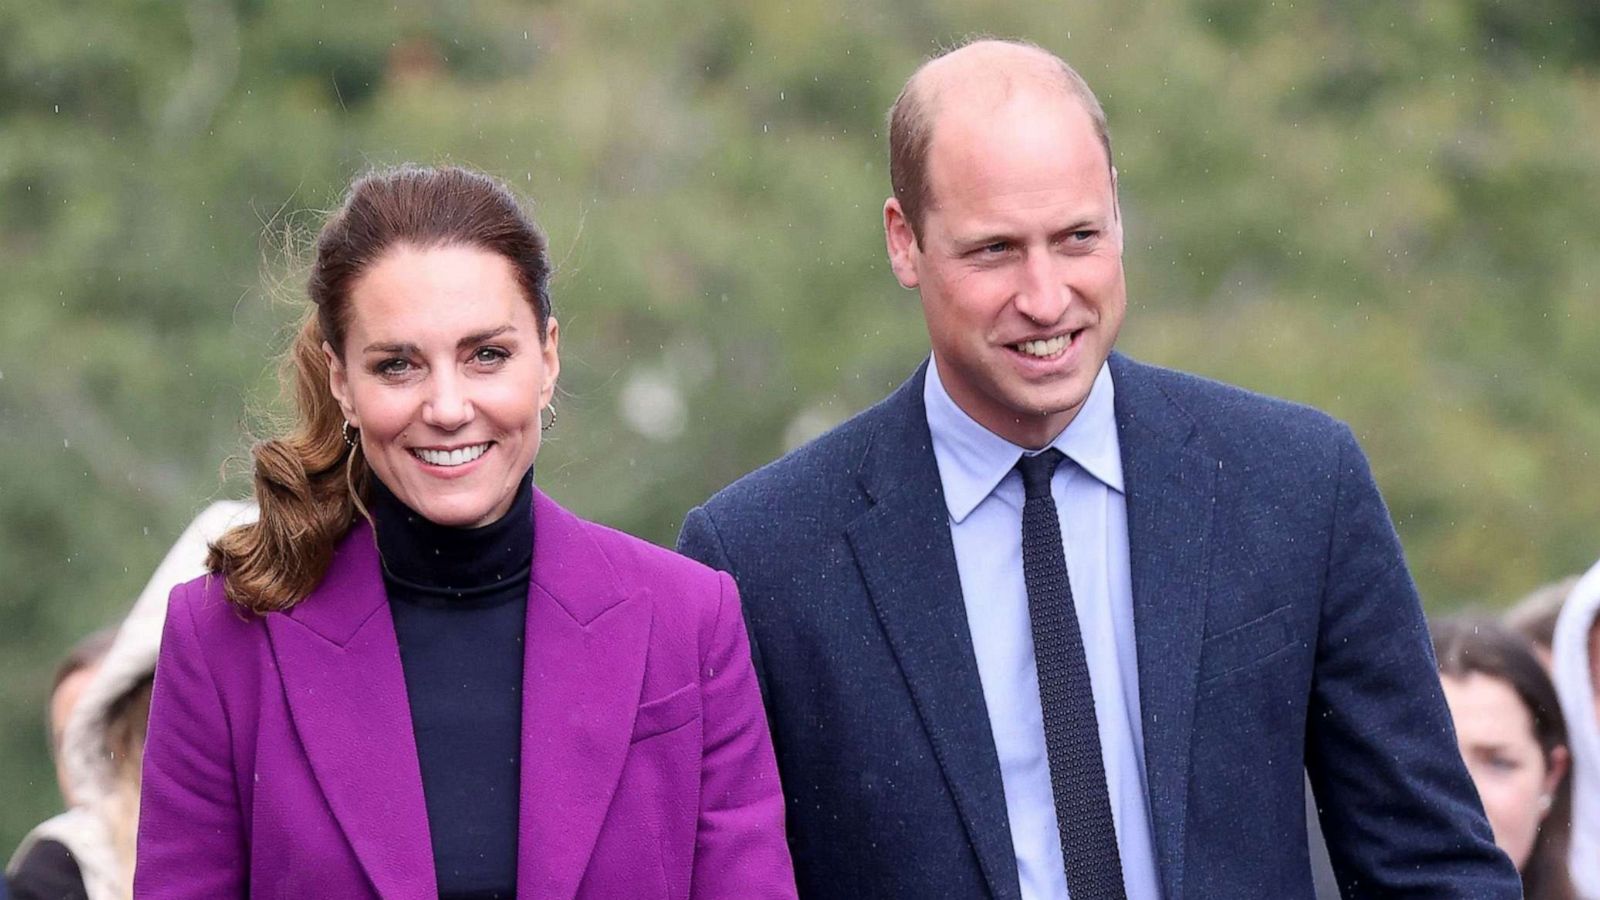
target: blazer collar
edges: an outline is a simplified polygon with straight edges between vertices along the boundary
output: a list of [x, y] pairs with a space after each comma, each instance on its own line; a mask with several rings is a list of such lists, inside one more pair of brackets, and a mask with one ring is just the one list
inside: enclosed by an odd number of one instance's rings
[[881, 626], [904, 677], [991, 893], [998, 900], [1020, 900], [1020, 891], [999, 766], [964, 607], [947, 512], [923, 402], [925, 365], [876, 409], [877, 426], [859, 469], [859, 483], [873, 505], [847, 528], [847, 536]]
[[[847, 532], [882, 626], [903, 671], [994, 897], [1017, 897], [1019, 892], [999, 769], [964, 610], [945, 504], [923, 402], [925, 366], [878, 406], [878, 426], [859, 468], [859, 483], [873, 505]], [[1203, 630], [1218, 461], [1199, 444], [1199, 422], [1161, 387], [1159, 371], [1114, 353], [1108, 364], [1116, 386], [1114, 406], [1128, 514], [1130, 561], [1148, 784], [1158, 865], [1166, 897], [1180, 897], [1195, 691]]]
[[[592, 526], [573, 515], [535, 487], [532, 508], [534, 532], [531, 581], [543, 587], [563, 611], [580, 624], [587, 624], [626, 596], [614, 566], [586, 531]], [[376, 612], [387, 608], [373, 527], [365, 518], [358, 517], [336, 551], [323, 580], [313, 592], [286, 615], [336, 645], [344, 646]]]
[[573, 516], [541, 492], [534, 493], [534, 554], [526, 625], [518, 882], [519, 898], [575, 897], [626, 761], [643, 684], [653, 609], [643, 590], [627, 591], [598, 527]]
[[[526, 619], [521, 750], [523, 763], [519, 827], [518, 893], [522, 897], [574, 897], [625, 763], [642, 684], [650, 625], [650, 605], [631, 596], [590, 526], [535, 490], [533, 506], [535, 548]], [[431, 842], [404, 676], [371, 528], [362, 518], [349, 530], [317, 590], [287, 613], [265, 617], [294, 724], [320, 789], [379, 895], [386, 897], [432, 897], [437, 889]]]
[[436, 878], [416, 746], [392, 616], [388, 612], [376, 545], [370, 524], [359, 518], [340, 544], [319, 587], [287, 613], [266, 615], [266, 626], [297, 735], [320, 790], [379, 896], [418, 899], [436, 894]]
[[1213, 520], [1217, 508], [1216, 479], [1221, 463], [1200, 446], [1198, 420], [1162, 389], [1160, 371], [1114, 353], [1109, 362], [1117, 385], [1116, 414], [1125, 475], [1130, 567], [1147, 777], [1157, 860], [1165, 896], [1178, 900], [1182, 881], [1195, 693], [1206, 606]]

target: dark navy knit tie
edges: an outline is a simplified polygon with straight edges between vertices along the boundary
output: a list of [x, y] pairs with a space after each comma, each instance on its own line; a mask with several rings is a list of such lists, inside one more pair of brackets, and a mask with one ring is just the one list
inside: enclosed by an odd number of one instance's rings
[[1023, 564], [1034, 644], [1049, 767], [1068, 886], [1072, 900], [1125, 900], [1126, 895], [1104, 770], [1090, 676], [1072, 596], [1056, 505], [1051, 494], [1051, 479], [1064, 454], [1050, 448], [1037, 456], [1022, 456], [1017, 465], [1026, 489], [1023, 513]]

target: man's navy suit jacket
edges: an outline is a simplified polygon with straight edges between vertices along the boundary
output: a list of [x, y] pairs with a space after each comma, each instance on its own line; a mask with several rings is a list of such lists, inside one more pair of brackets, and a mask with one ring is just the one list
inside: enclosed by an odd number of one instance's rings
[[[1311, 898], [1303, 772], [1310, 775], [1335, 869], [1346, 897], [1521, 897], [1517, 872], [1497, 849], [1457, 750], [1418, 598], [1385, 506], [1350, 429], [1319, 412], [1114, 355], [1115, 411], [1123, 458], [1144, 747], [1154, 845], [1165, 898]], [[803, 898], [1020, 898], [1001, 777], [972, 648], [945, 504], [923, 404], [924, 369], [882, 402], [820, 438], [728, 487], [686, 517], [678, 549], [734, 576], [741, 592], [787, 800], [788, 834]]]

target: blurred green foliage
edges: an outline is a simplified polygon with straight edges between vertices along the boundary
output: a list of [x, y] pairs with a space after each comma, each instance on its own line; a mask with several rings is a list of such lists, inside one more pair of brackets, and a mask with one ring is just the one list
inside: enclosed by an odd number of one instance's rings
[[1600, 76], [1600, 9], [1590, 0], [1408, 4], [1220, 0], [971, 4], [942, 0], [833, 0], [797, 5], [600, 0], [578, 4], [216, 0], [15, 0], [0, 6], [0, 376], [0, 623], [1, 848], [57, 805], [40, 719], [46, 682], [57, 657], [77, 637], [120, 616], [183, 523], [209, 499], [247, 491], [237, 468], [220, 471], [279, 402], [272, 356], [295, 319], [303, 245], [353, 174], [398, 161], [466, 163], [496, 173], [529, 198], [552, 238], [564, 350], [560, 420], [539, 460], [540, 484], [581, 513], [669, 544], [684, 511], [723, 484], [884, 395], [927, 353], [918, 307], [884, 265], [879, 213], [887, 187], [880, 117], [905, 77], [935, 47], [977, 31], [1029, 37], [1073, 60], [1100, 93], [1112, 121], [1128, 234], [1131, 311], [1121, 346], [1134, 355], [1320, 406], [1352, 423], [1368, 448], [1431, 609], [1506, 602], [1543, 581], [1582, 569], [1600, 552], [1600, 485], [1591, 448], [1600, 447]]

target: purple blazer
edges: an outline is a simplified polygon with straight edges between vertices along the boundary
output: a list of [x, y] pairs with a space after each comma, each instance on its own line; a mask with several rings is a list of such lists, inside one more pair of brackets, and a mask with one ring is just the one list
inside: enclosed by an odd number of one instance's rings
[[[735, 588], [728, 576], [627, 535], [579, 519], [536, 490], [534, 500], [534, 552], [527, 609], [523, 693], [518, 898], [792, 898], [796, 891], [784, 834], [784, 804]], [[205, 577], [174, 589], [159, 656], [145, 757], [134, 894], [140, 898], [433, 898], [436, 881], [421, 778], [398, 648], [370, 525], [357, 520], [316, 591], [289, 612], [246, 616], [225, 599], [220, 579]]]

